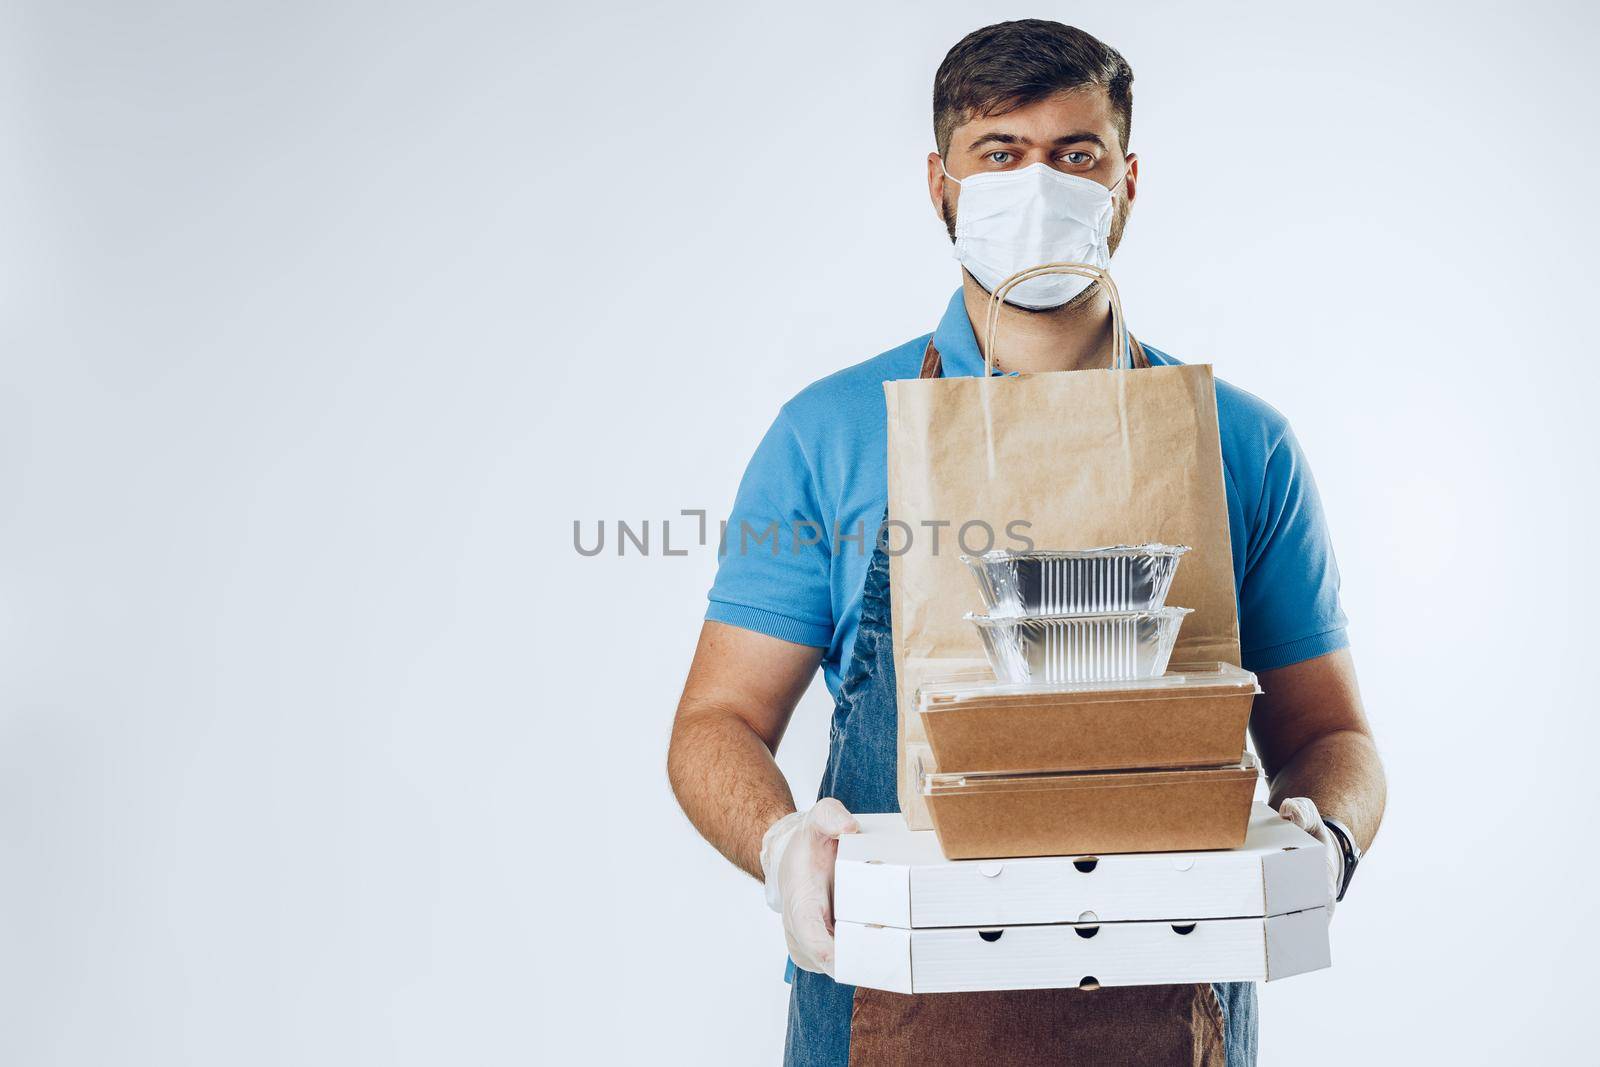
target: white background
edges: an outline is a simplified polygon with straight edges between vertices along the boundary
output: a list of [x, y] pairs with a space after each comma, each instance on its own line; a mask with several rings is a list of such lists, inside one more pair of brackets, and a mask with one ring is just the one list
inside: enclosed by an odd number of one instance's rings
[[[1594, 723], [1594, 248], [1598, 129], [1594, 10], [1582, 4], [997, 4], [747, 5], [11, 2], [0, 4], [0, 640], [0, 1061], [10, 1065], [776, 1063], [786, 1007], [781, 933], [755, 885], [705, 847], [678, 811], [664, 780], [665, 740], [716, 562], [709, 548], [662, 558], [659, 524], [687, 507], [725, 514], [744, 463], [780, 403], [813, 379], [931, 329], [958, 275], [924, 192], [931, 78], [947, 47], [982, 23], [1034, 13], [1076, 22], [1120, 48], [1134, 65], [1141, 196], [1116, 267], [1139, 336], [1265, 397], [1290, 416], [1315, 467], [1339, 552], [1357, 662], [1392, 784], [1386, 825], [1334, 927], [1335, 968], [1262, 989], [1265, 1064], [1415, 1063], [1574, 1062], [1592, 1042]], [[815, 794], [829, 702], [816, 685], [779, 755], [801, 799]], [[652, 520], [652, 556], [577, 556], [573, 520]]]

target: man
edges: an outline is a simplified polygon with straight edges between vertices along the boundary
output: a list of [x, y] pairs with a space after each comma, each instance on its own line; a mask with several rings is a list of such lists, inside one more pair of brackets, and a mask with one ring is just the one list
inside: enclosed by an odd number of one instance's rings
[[[933, 86], [937, 152], [926, 158], [929, 197], [955, 243], [963, 279], [936, 331], [819, 381], [784, 405], [741, 482], [707, 616], [674, 725], [667, 769], [675, 791], [691, 821], [723, 855], [765, 883], [769, 903], [781, 912], [793, 964], [787, 1063], [825, 1064], [916, 1062], [1189, 1062], [1232, 1066], [1255, 1062], [1255, 990], [1251, 984], [906, 996], [847, 988], [832, 981], [831, 877], [837, 836], [856, 827], [850, 811], [895, 811], [894, 681], [884, 555], [872, 542], [887, 509], [884, 381], [917, 377], [934, 352], [945, 375], [984, 373], [973, 322], [982, 322], [990, 288], [1013, 272], [1047, 261], [1107, 263], [1137, 198], [1139, 162], [1129, 147], [1132, 71], [1117, 52], [1079, 29], [1027, 19], [977, 30], [949, 51]], [[1250, 722], [1255, 748], [1270, 778], [1273, 806], [1325, 843], [1332, 906], [1378, 828], [1385, 800], [1385, 779], [1361, 705], [1338, 596], [1339, 581], [1317, 491], [1284, 417], [1251, 395], [1218, 381], [1217, 399], [1244, 667], [1258, 672], [1263, 689]], [[1110, 367], [1114, 340], [1107, 293], [1087, 280], [1058, 275], [1017, 287], [1002, 306], [1000, 374]], [[795, 705], [819, 665], [836, 700], [828, 773], [816, 806], [799, 813], [773, 756]], [[1150, 365], [1178, 362], [1144, 344]], [[778, 542], [755, 542], [776, 524]]]

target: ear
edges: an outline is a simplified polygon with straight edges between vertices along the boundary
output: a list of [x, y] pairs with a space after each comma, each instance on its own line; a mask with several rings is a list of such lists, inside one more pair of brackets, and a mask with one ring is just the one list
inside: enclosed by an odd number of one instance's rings
[[1137, 155], [1133, 153], [1128, 153], [1125, 164], [1127, 168], [1126, 177], [1124, 183], [1127, 198], [1130, 208], [1137, 196], [1137, 183], [1139, 170], [1138, 165], [1139, 161]]
[[[930, 152], [927, 158], [927, 177], [930, 200], [936, 216], [943, 224], [944, 217], [943, 206], [946, 184], [942, 159], [938, 153]], [[958, 186], [954, 195], [959, 196]]]

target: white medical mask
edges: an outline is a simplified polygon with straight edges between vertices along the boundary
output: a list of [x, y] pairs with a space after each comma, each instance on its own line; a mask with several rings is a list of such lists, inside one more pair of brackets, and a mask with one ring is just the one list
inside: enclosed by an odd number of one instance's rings
[[[945, 177], [961, 187], [955, 226], [955, 257], [989, 293], [1009, 276], [1028, 268], [1054, 262], [1084, 263], [1106, 270], [1110, 260], [1109, 239], [1115, 212], [1114, 190], [1086, 177], [1061, 173], [1043, 162], [1012, 170], [976, 173], [958, 181], [945, 170]], [[1018, 284], [1007, 292], [1005, 302], [1035, 311], [1064, 305], [1091, 285], [1091, 279], [1075, 275], [1043, 275]]]

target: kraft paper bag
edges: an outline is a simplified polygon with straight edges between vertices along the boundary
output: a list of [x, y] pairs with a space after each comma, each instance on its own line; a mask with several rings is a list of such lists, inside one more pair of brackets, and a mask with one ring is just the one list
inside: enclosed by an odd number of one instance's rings
[[[893, 649], [897, 673], [899, 801], [911, 827], [931, 826], [916, 788], [911, 753], [928, 751], [914, 697], [923, 679], [987, 663], [976, 627], [962, 616], [985, 610], [958, 540], [963, 524], [986, 523], [998, 547], [1020, 547], [1007, 529], [1022, 531], [1037, 549], [1071, 549], [1151, 542], [1188, 545], [1166, 603], [1193, 609], [1183, 622], [1171, 662], [1240, 662], [1238, 624], [1213, 375], [1210, 365], [1133, 367], [1126, 354], [1120, 303], [1109, 275], [1082, 264], [1053, 264], [1020, 273], [998, 287], [991, 302], [985, 358], [992, 358], [1000, 300], [1007, 288], [1037, 273], [1071, 273], [1095, 277], [1111, 299], [1119, 368], [975, 378], [931, 378], [887, 382], [889, 545]], [[984, 550], [984, 525], [970, 525], [965, 540], [973, 551]]]

